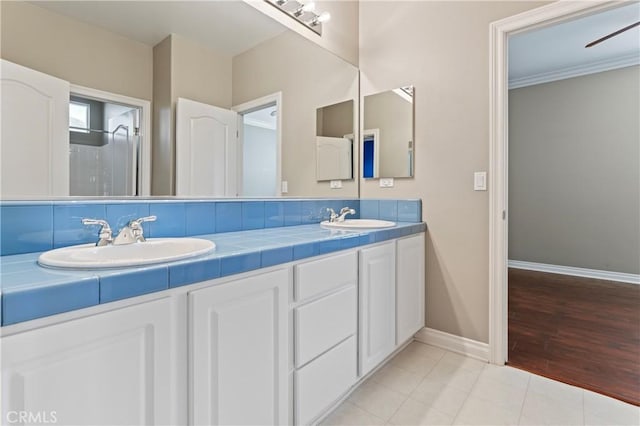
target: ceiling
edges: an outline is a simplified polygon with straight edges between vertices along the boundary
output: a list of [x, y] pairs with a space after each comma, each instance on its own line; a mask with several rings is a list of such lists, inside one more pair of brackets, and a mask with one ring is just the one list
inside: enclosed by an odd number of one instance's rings
[[109, 1], [36, 1], [30, 2], [46, 9], [105, 29], [151, 46], [155, 46], [172, 32], [199, 42], [213, 49], [233, 56], [249, 49], [260, 43], [285, 31], [285, 27], [242, 1]]
[[640, 20], [640, 2], [633, 2], [624, 6], [615, 8], [577, 19], [514, 35], [509, 38], [509, 80], [511, 86], [523, 81], [540, 79], [547, 75], [566, 75], [563, 78], [595, 72], [640, 63], [640, 27], [636, 27], [588, 49], [583, 47], [588, 43]]
[[244, 115], [244, 124], [275, 130], [277, 123], [277, 113], [276, 106], [272, 105], [265, 108], [259, 109], [251, 112]]

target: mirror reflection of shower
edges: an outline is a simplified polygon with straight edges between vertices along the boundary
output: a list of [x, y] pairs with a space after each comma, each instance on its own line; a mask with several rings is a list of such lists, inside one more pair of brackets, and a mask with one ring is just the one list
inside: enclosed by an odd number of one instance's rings
[[71, 95], [70, 99], [69, 118], [70, 142], [70, 196], [124, 196], [137, 195], [138, 190], [139, 132], [140, 108]]

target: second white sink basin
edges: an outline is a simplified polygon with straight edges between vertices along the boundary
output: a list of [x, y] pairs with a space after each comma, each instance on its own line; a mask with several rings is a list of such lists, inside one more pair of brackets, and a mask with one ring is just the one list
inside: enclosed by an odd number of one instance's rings
[[328, 228], [339, 229], [364, 229], [383, 228], [392, 227], [396, 225], [396, 223], [390, 221], [374, 219], [346, 219], [341, 222], [333, 222], [325, 221], [321, 222], [321, 225]]
[[38, 259], [39, 264], [50, 267], [76, 269], [96, 269], [135, 266], [152, 264], [178, 260], [205, 254], [215, 249], [215, 243], [208, 240], [196, 238], [151, 238], [144, 242], [124, 245], [111, 245], [98, 247], [92, 243], [55, 249], [44, 253]]

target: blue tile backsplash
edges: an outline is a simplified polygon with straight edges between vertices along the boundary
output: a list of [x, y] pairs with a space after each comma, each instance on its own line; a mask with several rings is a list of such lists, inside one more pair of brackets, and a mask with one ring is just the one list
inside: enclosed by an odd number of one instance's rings
[[[319, 199], [303, 200], [283, 199], [279, 200], [235, 200], [199, 201], [183, 200], [113, 201], [55, 201], [38, 203], [30, 202], [0, 202], [0, 256], [45, 251], [54, 248], [96, 241], [99, 227], [82, 225], [81, 219], [85, 217], [100, 219], [105, 218], [110, 224], [115, 234], [132, 219], [155, 214], [158, 221], [144, 224], [145, 235], [152, 237], [178, 237], [318, 223], [329, 218], [328, 207], [338, 211], [343, 207], [348, 206], [356, 210], [356, 215], [347, 218], [368, 218], [407, 222], [421, 222], [421, 200]], [[300, 247], [299, 254], [306, 249]]]

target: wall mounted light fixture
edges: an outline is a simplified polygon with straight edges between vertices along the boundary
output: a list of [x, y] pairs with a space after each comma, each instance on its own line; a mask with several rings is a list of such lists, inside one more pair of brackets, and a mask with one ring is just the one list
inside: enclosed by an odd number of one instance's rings
[[318, 35], [322, 35], [322, 25], [331, 19], [329, 12], [315, 13], [315, 4], [312, 0], [305, 3], [298, 0], [264, 0], [267, 2], [318, 34]]

